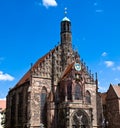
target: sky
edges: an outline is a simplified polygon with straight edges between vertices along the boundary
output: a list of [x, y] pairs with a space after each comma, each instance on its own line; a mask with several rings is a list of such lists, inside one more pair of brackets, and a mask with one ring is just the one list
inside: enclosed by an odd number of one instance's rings
[[98, 76], [99, 90], [101, 92], [106, 92], [108, 89], [110, 84], [117, 85], [120, 81], [120, 0], [0, 0], [0, 99], [5, 99], [8, 93], [9, 89], [13, 87], [30, 68], [32, 63], [34, 64], [37, 60], [56, 46], [60, 40], [60, 23], [64, 16], [64, 8], [67, 8], [67, 16], [70, 20], [72, 25], [72, 40], [73, 48], [79, 52], [80, 56], [84, 61], [94, 75], [97, 71]]

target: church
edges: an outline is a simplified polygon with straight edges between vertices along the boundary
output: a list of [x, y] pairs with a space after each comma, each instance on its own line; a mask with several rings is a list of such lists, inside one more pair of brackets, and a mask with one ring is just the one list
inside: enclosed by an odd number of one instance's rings
[[96, 128], [100, 128], [103, 121], [101, 96], [98, 91], [98, 85], [97, 74], [93, 75], [80, 57], [79, 53], [72, 48], [72, 36], [71, 21], [66, 15], [61, 21], [60, 26], [61, 30], [60, 31], [60, 43], [42, 57], [33, 65], [31, 67], [14, 87], [10, 89], [6, 98], [7, 102], [6, 113], [6, 128]]

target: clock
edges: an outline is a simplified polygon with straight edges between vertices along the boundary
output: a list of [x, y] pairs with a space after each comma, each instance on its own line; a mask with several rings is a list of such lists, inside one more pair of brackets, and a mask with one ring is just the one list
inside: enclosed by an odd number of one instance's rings
[[74, 67], [75, 65], [75, 70], [80, 71], [81, 69], [81, 65], [79, 63], [75, 63]]

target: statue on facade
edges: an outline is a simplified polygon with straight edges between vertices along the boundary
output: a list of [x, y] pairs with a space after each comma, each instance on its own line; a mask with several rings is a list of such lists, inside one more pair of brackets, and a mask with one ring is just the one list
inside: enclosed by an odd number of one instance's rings
[[82, 121], [83, 115], [78, 116], [76, 113], [76, 117], [79, 125], [79, 128], [82, 128], [83, 122]]

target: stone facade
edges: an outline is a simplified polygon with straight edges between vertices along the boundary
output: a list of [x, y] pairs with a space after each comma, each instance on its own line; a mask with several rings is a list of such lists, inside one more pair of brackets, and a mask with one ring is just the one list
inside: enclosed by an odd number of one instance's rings
[[103, 94], [102, 93], [103, 106], [104, 122], [107, 127], [110, 128], [120, 128], [120, 121], [119, 123], [120, 119], [120, 86], [118, 85], [110, 85], [110, 86], [107, 92]]
[[102, 122], [102, 108], [101, 97], [98, 92], [97, 77], [95, 78], [88, 69], [84, 62], [80, 58], [78, 52], [74, 51], [72, 47], [72, 43], [71, 24], [70, 20], [66, 17], [61, 21], [61, 35], [60, 33], [61, 39], [60, 44], [44, 56], [38, 60], [35, 64], [31, 66], [31, 68], [15, 86], [15, 87], [10, 90], [7, 96], [6, 123], [6, 128], [39, 128], [43, 126], [43, 124], [45, 128], [89, 128], [100, 127]]

